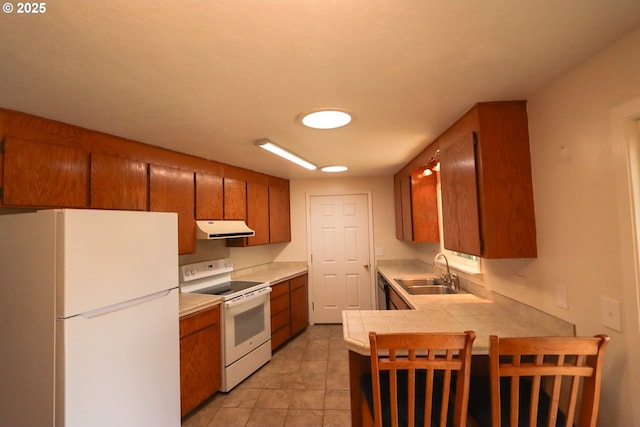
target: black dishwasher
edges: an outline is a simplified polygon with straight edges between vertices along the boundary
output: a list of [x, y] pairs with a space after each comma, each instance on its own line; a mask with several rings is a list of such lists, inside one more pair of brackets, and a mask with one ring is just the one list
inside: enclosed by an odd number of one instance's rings
[[389, 284], [383, 276], [379, 272], [377, 275], [377, 310], [388, 310], [388, 290]]

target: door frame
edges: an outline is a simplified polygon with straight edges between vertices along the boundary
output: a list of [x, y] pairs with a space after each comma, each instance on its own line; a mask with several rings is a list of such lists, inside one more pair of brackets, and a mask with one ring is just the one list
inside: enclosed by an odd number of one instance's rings
[[369, 279], [370, 299], [371, 309], [375, 309], [376, 305], [375, 291], [376, 263], [374, 252], [373, 218], [372, 199], [372, 191], [354, 191], [352, 192], [305, 192], [306, 227], [307, 257], [308, 272], [309, 298], [308, 306], [309, 312], [309, 322], [311, 325], [315, 324], [315, 312], [313, 308], [314, 295], [315, 289], [313, 281], [313, 266], [311, 256], [311, 198], [321, 196], [326, 197], [336, 196], [363, 195], [367, 196], [368, 227], [369, 241], [369, 246], [368, 250], [369, 256]]

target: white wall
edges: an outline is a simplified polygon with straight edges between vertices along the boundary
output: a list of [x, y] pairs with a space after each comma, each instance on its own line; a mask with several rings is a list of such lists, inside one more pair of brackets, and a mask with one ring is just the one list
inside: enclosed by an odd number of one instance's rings
[[[637, 256], [633, 251], [628, 163], [628, 146], [634, 137], [638, 142], [638, 126], [628, 116], [640, 117], [640, 28], [577, 68], [565, 74], [528, 99], [528, 109], [538, 249], [538, 257], [534, 259], [506, 260], [483, 260], [483, 282], [486, 287], [574, 323], [579, 335], [609, 334], [611, 341], [605, 352], [605, 365], [599, 425], [614, 426], [640, 426], [640, 408], [637, 402], [640, 391], [640, 339], [638, 307]], [[604, 327], [602, 322], [602, 296], [622, 302], [623, 332]], [[555, 293], [559, 286], [567, 286], [569, 309], [559, 308]], [[624, 130], [635, 129], [635, 136], [625, 138]], [[430, 259], [426, 254], [419, 258]]]

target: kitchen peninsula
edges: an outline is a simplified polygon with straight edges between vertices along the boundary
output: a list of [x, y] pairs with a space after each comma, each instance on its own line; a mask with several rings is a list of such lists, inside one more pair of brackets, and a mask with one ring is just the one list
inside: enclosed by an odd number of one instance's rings
[[418, 296], [410, 295], [393, 279], [400, 278], [433, 277], [435, 270], [428, 264], [415, 260], [408, 261], [379, 261], [378, 271], [395, 291], [414, 309], [410, 310], [361, 310], [343, 311], [343, 338], [349, 350], [350, 383], [351, 397], [352, 426], [362, 425], [361, 410], [360, 376], [370, 370], [370, 351], [368, 337], [370, 330], [379, 333], [404, 332], [458, 332], [473, 330], [476, 334], [473, 350], [475, 365], [486, 362], [485, 357], [488, 353], [489, 335], [508, 336], [575, 336], [574, 325], [530, 307], [497, 294], [489, 293], [480, 297], [470, 292], [452, 295], [426, 295]]

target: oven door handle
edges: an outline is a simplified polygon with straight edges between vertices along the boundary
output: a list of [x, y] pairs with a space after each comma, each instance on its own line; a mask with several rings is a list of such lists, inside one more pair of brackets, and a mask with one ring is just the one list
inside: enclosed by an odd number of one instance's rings
[[246, 304], [251, 302], [256, 299], [261, 298], [268, 294], [272, 291], [272, 287], [267, 287], [256, 291], [247, 296], [236, 298], [229, 301], [225, 302], [225, 308], [231, 308]]

